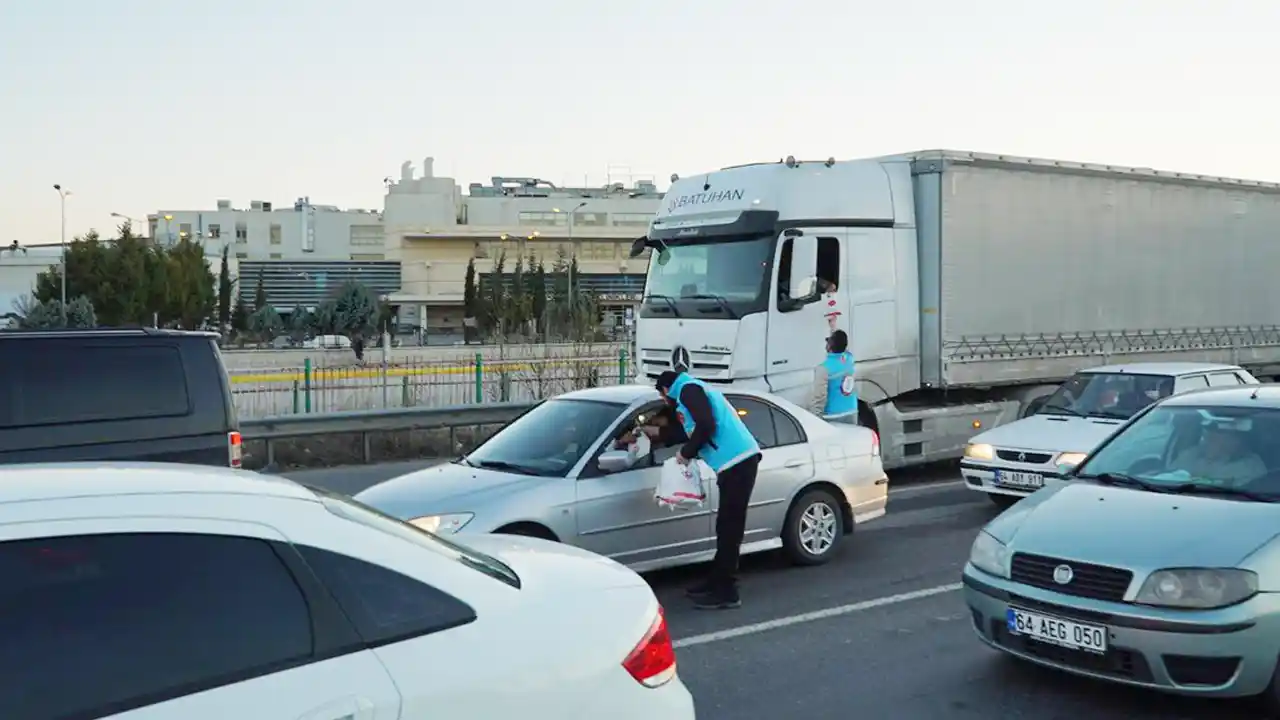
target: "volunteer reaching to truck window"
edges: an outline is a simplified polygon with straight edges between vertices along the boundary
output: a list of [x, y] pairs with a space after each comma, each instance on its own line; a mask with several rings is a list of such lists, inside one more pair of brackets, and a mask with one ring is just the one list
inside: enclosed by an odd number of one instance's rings
[[826, 341], [827, 357], [815, 372], [811, 410], [829, 421], [858, 424], [858, 398], [854, 379], [855, 363], [853, 356], [847, 349], [848, 343], [847, 333], [836, 329]]
[[674, 406], [678, 423], [683, 427], [689, 439], [676, 455], [678, 462], [687, 463], [699, 457], [716, 472], [719, 497], [716, 519], [716, 552], [707, 581], [689, 589], [688, 594], [700, 609], [722, 609], [739, 607], [741, 603], [736, 576], [745, 529], [749, 504], [761, 458], [759, 445], [728, 400], [718, 391], [683, 372], [665, 371], [657, 378], [656, 387], [668, 402]]

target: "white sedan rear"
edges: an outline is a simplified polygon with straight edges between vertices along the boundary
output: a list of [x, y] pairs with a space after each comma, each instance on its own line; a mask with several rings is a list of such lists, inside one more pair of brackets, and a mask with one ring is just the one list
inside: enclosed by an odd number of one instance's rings
[[70, 464], [8, 467], [0, 487], [0, 608], [0, 707], [12, 718], [110, 717], [131, 720], [221, 720], [228, 718], [395, 720], [526, 717], [693, 720], [693, 700], [677, 676], [674, 652], [661, 607], [642, 578], [619, 564], [577, 548], [530, 538], [478, 536], [452, 543], [335, 495], [257, 474], [186, 466]]

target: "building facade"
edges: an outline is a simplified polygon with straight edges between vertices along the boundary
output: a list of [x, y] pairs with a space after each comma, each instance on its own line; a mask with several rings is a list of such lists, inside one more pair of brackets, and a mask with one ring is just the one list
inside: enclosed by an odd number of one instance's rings
[[474, 260], [478, 283], [493, 271], [495, 261], [505, 253], [508, 273], [518, 257], [539, 259], [548, 269], [561, 257], [576, 258], [578, 271], [573, 287], [594, 294], [608, 315], [620, 318], [624, 308], [634, 305], [642, 292], [648, 260], [647, 254], [633, 259], [628, 257], [633, 240], [643, 236], [664, 195], [651, 180], [634, 181], [630, 187], [618, 182], [595, 188], [558, 187], [542, 179], [523, 177], [493, 177], [488, 185], [473, 183], [465, 195], [452, 178], [434, 176], [432, 158], [424, 160], [421, 177], [416, 177], [411, 162], [403, 163], [399, 180], [388, 182], [383, 214], [387, 259], [401, 263], [403, 285], [390, 301], [399, 306], [398, 323], [433, 336], [461, 334], [466, 266]]
[[398, 262], [386, 261], [267, 260], [263, 261], [241, 260], [239, 267], [238, 297], [249, 308], [253, 308], [259, 283], [263, 287], [269, 303], [278, 313], [289, 314], [299, 305], [310, 311], [325, 301], [334, 297], [343, 284], [349, 281], [357, 281], [368, 287], [379, 297], [389, 297], [401, 287], [401, 268]]
[[263, 201], [251, 201], [248, 209], [232, 207], [230, 200], [219, 200], [214, 210], [162, 210], [147, 217], [150, 235], [159, 244], [172, 244], [183, 238], [195, 239], [205, 246], [206, 254], [220, 254], [224, 246], [229, 246], [233, 255], [241, 261], [295, 260], [316, 261], [375, 261], [385, 259], [381, 212], [373, 210], [343, 210], [333, 206], [314, 204], [304, 196], [285, 208]]

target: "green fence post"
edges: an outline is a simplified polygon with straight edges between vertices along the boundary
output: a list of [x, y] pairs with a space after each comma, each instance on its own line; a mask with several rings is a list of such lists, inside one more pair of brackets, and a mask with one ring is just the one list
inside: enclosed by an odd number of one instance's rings
[[474, 378], [475, 388], [475, 403], [479, 404], [483, 402], [483, 358], [482, 353], [477, 352], [475, 358], [475, 374]]
[[298, 414], [300, 409], [299, 381], [295, 379], [292, 385], [292, 410], [294, 414]]
[[304, 404], [306, 413], [311, 413], [312, 407], [312, 399], [311, 395], [312, 383], [312, 367], [310, 358], [304, 359]]
[[402, 407], [411, 407], [410, 394], [410, 384], [408, 375], [402, 376]]
[[621, 348], [620, 351], [618, 361], [618, 384], [627, 384], [628, 357], [626, 348]]

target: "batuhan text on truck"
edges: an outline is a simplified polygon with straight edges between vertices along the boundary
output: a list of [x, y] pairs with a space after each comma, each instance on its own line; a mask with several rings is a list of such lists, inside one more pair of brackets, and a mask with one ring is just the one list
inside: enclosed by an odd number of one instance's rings
[[848, 333], [855, 357], [860, 422], [880, 433], [886, 466], [894, 467], [957, 457], [974, 433], [1024, 416], [1076, 370], [1104, 364], [1152, 361], [1222, 362], [1243, 366], [1262, 379], [1280, 375], [1280, 285], [1272, 277], [1280, 262], [1280, 185], [1129, 168], [948, 151], [930, 151], [861, 160], [751, 164], [684, 178], [675, 177], [658, 213], [631, 253], [650, 255], [645, 294], [635, 327], [639, 375], [650, 379], [677, 362], [711, 385], [759, 388], [808, 406], [816, 366], [824, 359], [830, 307], [842, 308], [835, 325]]

